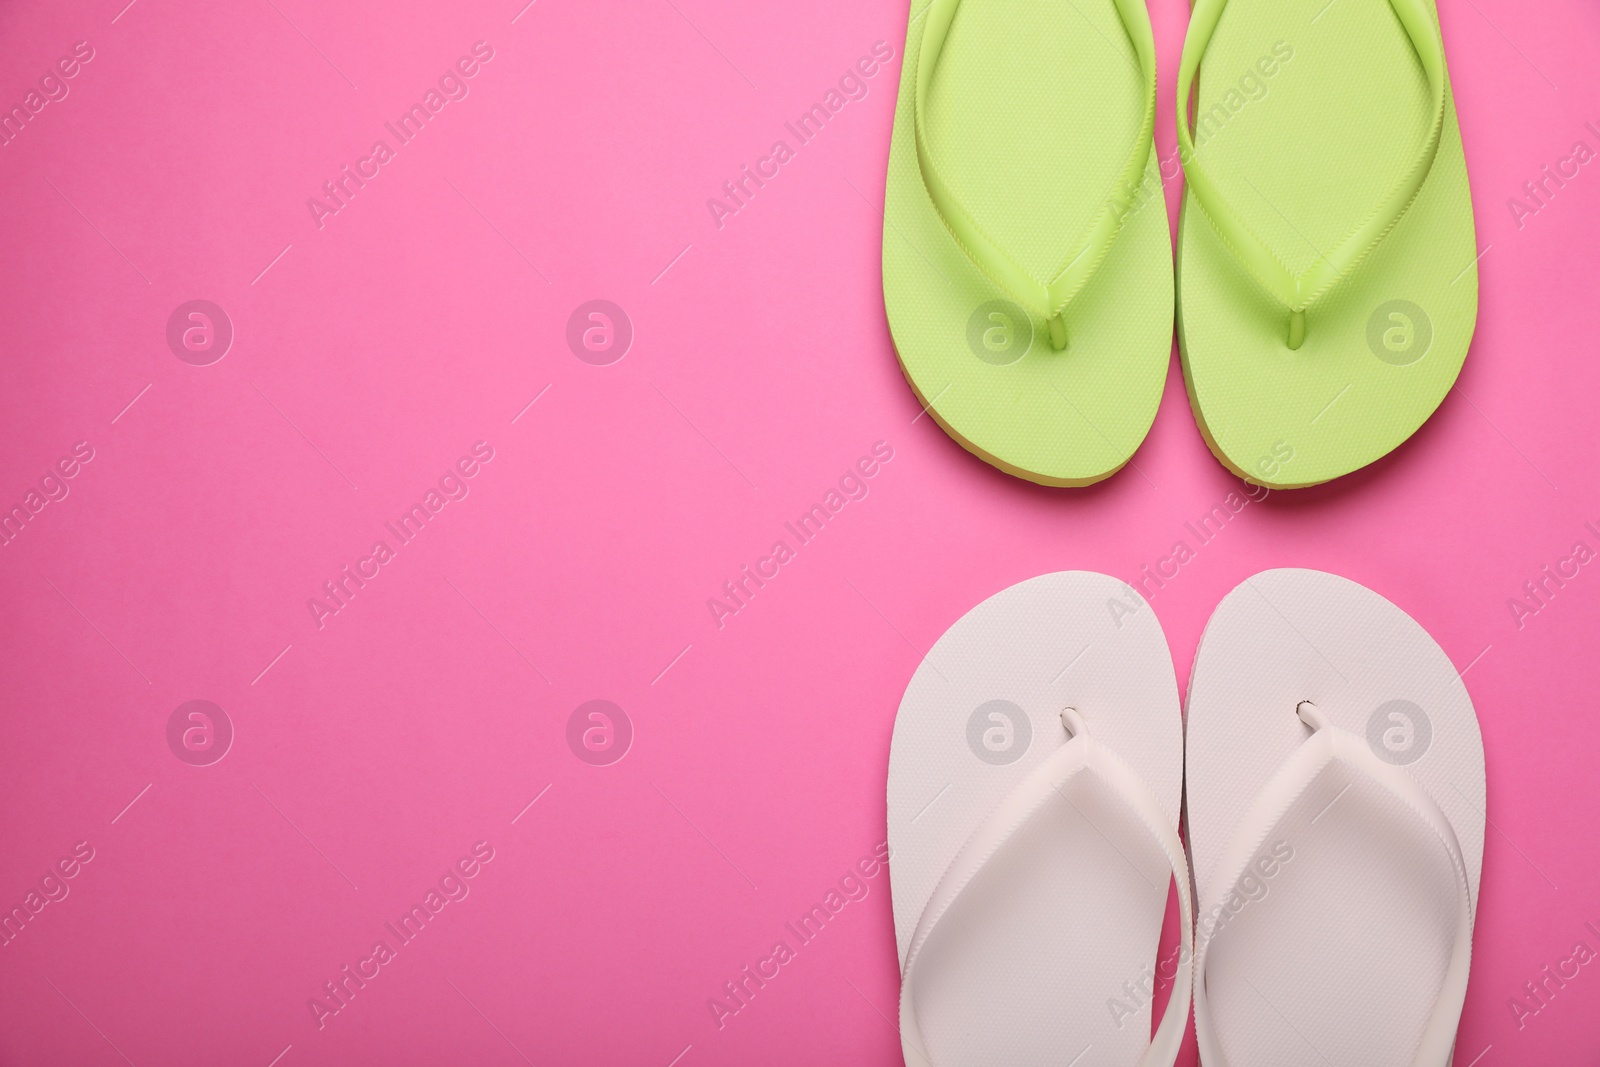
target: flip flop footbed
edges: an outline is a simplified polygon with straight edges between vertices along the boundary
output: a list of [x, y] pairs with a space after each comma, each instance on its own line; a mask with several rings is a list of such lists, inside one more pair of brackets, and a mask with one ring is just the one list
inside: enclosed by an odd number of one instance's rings
[[[914, 83], [928, 5], [918, 3], [911, 12], [887, 178], [883, 254], [885, 308], [901, 366], [920, 401], [947, 432], [967, 449], [1011, 474], [1050, 485], [1086, 485], [1117, 471], [1129, 459], [1154, 421], [1171, 350], [1172, 296], [1171, 244], [1154, 152], [1121, 231], [1094, 275], [1068, 306], [1070, 341], [1065, 351], [1053, 351], [1043, 317], [1021, 307], [961, 250], [930, 199], [919, 168], [914, 131]], [[1131, 44], [1112, 0], [1063, 5], [1037, 0], [965, 0], [954, 17], [934, 76], [924, 120], [929, 150], [955, 193], [980, 225], [1035, 277], [1046, 281], [1066, 265], [1066, 255], [1111, 196], [1140, 129], [1145, 90]]]
[[1479, 887], [1485, 828], [1484, 757], [1476, 713], [1456, 670], [1431, 637], [1397, 606], [1352, 581], [1312, 570], [1273, 570], [1252, 577], [1223, 599], [1207, 626], [1194, 662], [1187, 707], [1186, 808], [1189, 846], [1197, 891], [1196, 939], [1211, 939], [1206, 974], [1211, 1015], [1230, 1067], [1257, 1067], [1292, 1062], [1358, 1063], [1371, 1067], [1407, 1067], [1440, 988], [1452, 946], [1458, 899], [1452, 867], [1414, 812], [1372, 781], [1335, 763], [1302, 793], [1260, 849], [1253, 869], [1233, 885], [1216, 885], [1216, 868], [1236, 825], [1270, 778], [1311, 734], [1295, 712], [1300, 701], [1309, 701], [1335, 725], [1363, 740], [1384, 763], [1400, 767], [1432, 797], [1456, 833], [1473, 902]]
[[[1457, 378], [1472, 338], [1477, 308], [1476, 243], [1467, 174], [1454, 105], [1447, 86], [1438, 152], [1419, 194], [1384, 240], [1307, 311], [1305, 341], [1297, 351], [1287, 348], [1286, 309], [1252, 279], [1188, 189], [1182, 207], [1178, 247], [1179, 340], [1190, 403], [1212, 452], [1236, 475], [1277, 489], [1316, 484], [1355, 470], [1396, 448], [1431, 415]], [[1201, 61], [1194, 106], [1196, 156], [1243, 221], [1298, 274], [1313, 266], [1360, 226], [1401, 179], [1426, 137], [1432, 116], [1428, 83], [1410, 41], [1388, 0], [1229, 0]]]
[[[1039, 765], [1068, 741], [1059, 714], [1064, 706], [1078, 710], [1093, 737], [1142, 777], [1176, 826], [1182, 779], [1181, 721], [1170, 654], [1154, 612], [1114, 613], [1107, 604], [1130, 600], [1126, 585], [1102, 574], [1066, 572], [1036, 577], [997, 594], [968, 612], [933, 647], [907, 687], [895, 724], [888, 779], [888, 818], [894, 917], [902, 969], [912, 935], [942, 874], [979, 824]], [[1095, 782], [1077, 776], [993, 856], [952, 908], [918, 960], [918, 1020], [933, 1064], [1061, 1064], [1083, 1053], [1077, 1067], [1135, 1064], [1150, 1040], [1150, 1011], [1148, 988], [1168, 896], [1170, 872], [1162, 852], [1125, 806]]]

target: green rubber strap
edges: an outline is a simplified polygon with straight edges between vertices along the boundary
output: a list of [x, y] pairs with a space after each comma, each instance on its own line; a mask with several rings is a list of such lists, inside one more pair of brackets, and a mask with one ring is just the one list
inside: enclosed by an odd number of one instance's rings
[[1192, 138], [1190, 106], [1195, 76], [1228, 0], [1196, 0], [1183, 50], [1178, 80], [1178, 141], [1186, 182], [1203, 212], [1232, 254], [1269, 294], [1289, 310], [1289, 348], [1298, 349], [1306, 331], [1305, 312], [1310, 305], [1355, 269], [1401, 218], [1425, 182], [1438, 150], [1444, 118], [1447, 79], [1442, 41], [1427, 0], [1390, 0], [1390, 4], [1409, 37], [1427, 79], [1432, 100], [1432, 120], [1423, 145], [1399, 183], [1337, 248], [1326, 254], [1302, 274], [1296, 275], [1250, 228], [1227, 201], [1203, 166]]
[[1142, 183], [1152, 147], [1156, 91], [1156, 66], [1152, 27], [1143, 0], [1114, 0], [1120, 17], [1137, 56], [1146, 87], [1143, 119], [1126, 166], [1091, 223], [1067, 258], [1066, 265], [1048, 282], [1040, 282], [990, 237], [961, 203], [935, 165], [929, 147], [924, 118], [933, 74], [961, 0], [931, 0], [916, 68], [913, 108], [916, 154], [924, 185], [941, 220], [968, 257], [1006, 292], [1048, 320], [1054, 348], [1065, 348], [1066, 334], [1062, 312], [1097, 269], [1114, 241]]

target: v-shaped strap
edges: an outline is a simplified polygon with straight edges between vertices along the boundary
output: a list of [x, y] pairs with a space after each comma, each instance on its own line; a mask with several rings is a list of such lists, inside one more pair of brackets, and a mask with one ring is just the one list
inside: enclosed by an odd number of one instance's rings
[[[1261, 847], [1305, 788], [1335, 761], [1373, 781], [1401, 801], [1429, 830], [1451, 862], [1458, 904], [1453, 945], [1442, 984], [1412, 1063], [1415, 1067], [1449, 1067], [1466, 990], [1470, 964], [1473, 908], [1466, 867], [1453, 827], [1430, 795], [1403, 769], [1378, 759], [1361, 738], [1336, 727], [1310, 703], [1301, 703], [1297, 713], [1314, 731], [1271, 777], [1236, 824], [1216, 867], [1204, 899], [1215, 899], [1240, 883]], [[1214, 935], [1203, 933], [1196, 943], [1193, 993], [1198, 1050], [1206, 1067], [1226, 1067], [1228, 1062], [1213, 1026], [1207, 988], [1207, 966]], [[1316, 922], [1319, 917], [1311, 914], [1306, 921]]]
[[1188, 188], [1231, 253], [1269, 294], [1289, 310], [1287, 347], [1298, 350], [1305, 336], [1307, 308], [1340, 280], [1349, 275], [1394, 226], [1415, 199], [1432, 167], [1442, 132], [1447, 79], [1442, 40], [1428, 0], [1388, 0], [1408, 35], [1428, 82], [1432, 112], [1427, 135], [1398, 183], [1336, 248], [1320, 257], [1309, 269], [1298, 275], [1252, 230], [1223, 195], [1203, 164], [1193, 141], [1190, 106], [1195, 76], [1228, 0], [1196, 0], [1180, 63], [1177, 106], [1180, 156]]
[[1188, 951], [1193, 935], [1188, 865], [1183, 846], [1160, 803], [1142, 778], [1111, 750], [1093, 741], [1081, 716], [1074, 709], [1064, 709], [1061, 718], [1071, 738], [1023, 779], [969, 837], [939, 879], [910, 939], [901, 983], [900, 1030], [908, 1067], [935, 1067], [923, 1041], [915, 1002], [919, 961], [924, 947], [942, 919], [988, 861], [1076, 775], [1087, 772], [1109, 788], [1132, 810], [1166, 857], [1179, 893], [1180, 957], [1172, 994], [1139, 1067], [1172, 1067], [1180, 1047], [1190, 1008], [1192, 954]]
[[1156, 60], [1151, 25], [1144, 0], [1113, 0], [1138, 59], [1145, 99], [1142, 122], [1126, 165], [1088, 227], [1066, 257], [1066, 265], [1049, 281], [1040, 281], [1016, 261], [976, 220], [960, 201], [935, 164], [930, 148], [925, 121], [931, 84], [960, 0], [930, 0], [915, 72], [913, 109], [916, 152], [923, 183], [941, 220], [968, 257], [996, 283], [1023, 304], [1046, 319], [1053, 348], [1060, 350], [1067, 346], [1067, 330], [1063, 312], [1103, 261], [1137, 198], [1152, 147], [1156, 83]]

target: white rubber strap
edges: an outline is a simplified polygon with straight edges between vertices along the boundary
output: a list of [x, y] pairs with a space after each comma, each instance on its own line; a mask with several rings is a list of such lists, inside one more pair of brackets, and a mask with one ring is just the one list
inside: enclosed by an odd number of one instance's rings
[[1111, 789], [1139, 818], [1166, 856], [1179, 893], [1180, 959], [1173, 990], [1157, 1030], [1138, 1067], [1172, 1067], [1180, 1047], [1190, 1007], [1192, 954], [1185, 949], [1192, 943], [1192, 909], [1187, 862], [1183, 846], [1161, 805], [1142, 778], [1115, 754], [1092, 739], [1080, 715], [1068, 708], [1061, 715], [1071, 738], [1024, 779], [973, 832], [942, 874], [918, 921], [910, 943], [903, 972], [899, 1014], [902, 1043], [908, 1067], [933, 1066], [922, 1039], [915, 1002], [917, 965], [921, 952], [943, 916], [995, 853], [1078, 773], [1090, 773]]
[[[1315, 732], [1277, 769], [1236, 825], [1220, 858], [1204, 899], [1228, 894], [1250, 867], [1259, 850], [1306, 788], [1333, 763], [1339, 762], [1380, 785], [1410, 808], [1432, 833], [1451, 862], [1456, 882], [1458, 905], [1453, 947], [1440, 991], [1412, 1063], [1414, 1067], [1449, 1067], [1465, 995], [1470, 965], [1473, 907], [1465, 862], [1452, 826], [1432, 798], [1405, 770], [1376, 758], [1362, 739], [1337, 727], [1308, 703], [1300, 705], [1300, 716]], [[1197, 941], [1195, 956], [1194, 1006], [1199, 1054], [1206, 1067], [1228, 1067], [1210, 1012], [1205, 975], [1212, 937], [1204, 936]]]

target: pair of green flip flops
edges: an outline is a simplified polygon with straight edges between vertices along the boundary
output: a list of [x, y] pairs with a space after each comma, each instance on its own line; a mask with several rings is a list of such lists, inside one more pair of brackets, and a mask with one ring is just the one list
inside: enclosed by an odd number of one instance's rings
[[1178, 152], [1185, 183], [1175, 273], [1159, 161], [1153, 147], [1157, 63], [1145, 0], [916, 0], [911, 11], [887, 180], [883, 267], [886, 314], [904, 372], [928, 412], [963, 446], [1008, 473], [1047, 485], [1086, 486], [1121, 469], [1147, 434], [1164, 388], [1175, 304], [1187, 393], [1206, 443], [1232, 473], [1272, 489], [1315, 485], [1358, 469], [1398, 447], [1431, 415], [1460, 373], [1477, 311], [1476, 243], [1466, 169], [1433, 0], [1196, 0], [1178, 75]]

